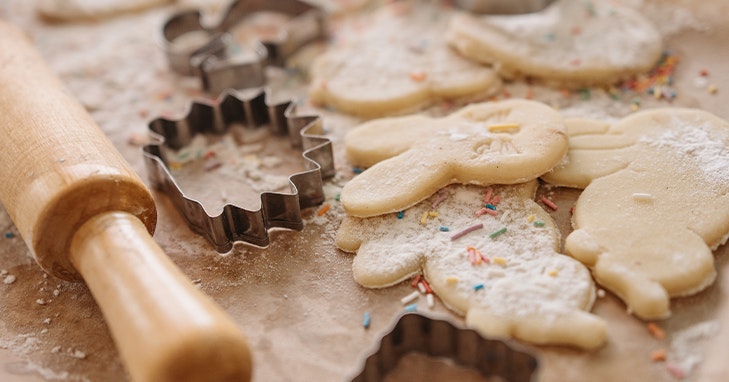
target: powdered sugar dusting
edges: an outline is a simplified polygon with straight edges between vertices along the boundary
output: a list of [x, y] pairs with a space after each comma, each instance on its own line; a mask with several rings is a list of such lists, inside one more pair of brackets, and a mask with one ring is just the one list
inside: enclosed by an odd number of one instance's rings
[[666, 125], [662, 133], [655, 136], [645, 136], [641, 138], [642, 142], [654, 147], [668, 148], [688, 160], [696, 161], [708, 181], [712, 184], [720, 186], [729, 185], [729, 128], [718, 128], [708, 122], [696, 124], [674, 115]]
[[[363, 240], [353, 264], [355, 278], [360, 284], [371, 287], [382, 287], [392, 285], [422, 271], [444, 304], [458, 313], [467, 315], [473, 309], [483, 311], [506, 327], [517, 327], [527, 321], [537, 319], [549, 321], [557, 327], [560, 319], [573, 316], [581, 310], [589, 309], [594, 299], [594, 285], [587, 269], [574, 259], [557, 253], [559, 234], [549, 215], [533, 201], [534, 182], [515, 186], [493, 186], [493, 195], [500, 198], [495, 208], [497, 215], [484, 214], [479, 216], [474, 213], [484, 207], [485, 187], [452, 185], [432, 197], [405, 211], [400, 218], [395, 214], [362, 219], [349, 217], [341, 227], [337, 237], [338, 245], [344, 249], [353, 240]], [[479, 223], [484, 227], [454, 239], [454, 234]], [[444, 192], [447, 197], [436, 208], [432, 207], [434, 200], [442, 198]], [[469, 252], [478, 253], [478, 261], [469, 260]], [[576, 328], [574, 336], [579, 336], [580, 330]], [[528, 341], [537, 341], [533, 338], [522, 338]], [[571, 343], [574, 338], [561, 340]]]

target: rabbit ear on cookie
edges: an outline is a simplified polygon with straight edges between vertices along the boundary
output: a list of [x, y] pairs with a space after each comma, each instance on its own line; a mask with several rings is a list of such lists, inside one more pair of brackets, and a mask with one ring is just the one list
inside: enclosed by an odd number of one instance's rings
[[[451, 182], [450, 169], [439, 162], [426, 159], [420, 151], [411, 149], [403, 153], [374, 165], [347, 183], [340, 193], [340, 202], [349, 216], [368, 217], [401, 211], [432, 195], [441, 188]], [[393, 174], [404, 172], [405, 176], [393, 177]]]
[[629, 156], [619, 154], [624, 151], [634, 150], [637, 138], [613, 130], [614, 125], [608, 122], [584, 118], [566, 118], [565, 122], [569, 143], [569, 148], [566, 158], [565, 163], [556, 167], [551, 171], [541, 176], [543, 180], [553, 185], [567, 187], [579, 188], [584, 189], [593, 180], [613, 173], [628, 166]]
[[349, 157], [357, 163], [374, 164], [370, 168], [347, 183], [341, 191], [342, 206], [350, 216], [369, 217], [403, 210], [414, 205], [451, 183], [487, 185], [492, 184], [515, 184], [535, 179], [551, 169], [562, 160], [567, 151], [567, 140], [563, 118], [553, 108], [538, 102], [525, 100], [509, 100], [498, 102], [487, 102], [468, 106], [446, 117], [434, 118], [412, 116], [371, 121], [355, 128], [346, 137], [346, 146]]
[[377, 119], [360, 125], [346, 134], [345, 139], [345, 147], [347, 159], [351, 164], [367, 168], [377, 163], [398, 155], [410, 149], [415, 143], [425, 135], [430, 135], [439, 127], [433, 125], [433, 119], [420, 115], [406, 117]]

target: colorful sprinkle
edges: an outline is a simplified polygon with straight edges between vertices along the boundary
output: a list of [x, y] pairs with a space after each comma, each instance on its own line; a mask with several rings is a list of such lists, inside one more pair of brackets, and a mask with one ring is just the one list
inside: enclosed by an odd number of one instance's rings
[[448, 196], [446, 192], [441, 191], [436, 199], [432, 204], [432, 208], [434, 209], [444, 201], [446, 200]]
[[9, 232], [5, 232], [4, 237], [7, 239], [11, 239], [15, 237], [15, 234], [13, 232], [7, 231]]
[[428, 211], [428, 216], [434, 218], [439, 216], [439, 213], [434, 211], [430, 211], [429, 213]]
[[686, 376], [685, 372], [678, 366], [672, 363], [666, 363], [665, 365], [667, 369], [675, 378], [680, 379], [684, 379]]
[[413, 304], [408, 305], [405, 307], [405, 311], [408, 312], [416, 312], [417, 310], [417, 304], [413, 303]]
[[420, 224], [423, 225], [425, 225], [427, 223], [428, 213], [426, 210], [422, 215], [420, 220]]
[[665, 332], [656, 324], [652, 322], [647, 324], [647, 328], [653, 337], [659, 340], [663, 340], [665, 337]]
[[449, 227], [447, 226], [440, 226], [439, 229], [442, 232], [449, 232]]
[[358, 167], [354, 167], [352, 170], [353, 173], [356, 174], [360, 174], [365, 170], [363, 169]]
[[474, 225], [467, 228], [461, 231], [456, 233], [451, 236], [451, 241], [453, 241], [458, 239], [470, 233], [479, 229], [483, 229], [484, 225], [481, 223]]
[[650, 357], [653, 362], [661, 362], [666, 360], [667, 355], [665, 350], [663, 349], [659, 349], [655, 350], [650, 353]]
[[591, 97], [591, 93], [590, 89], [586, 88], [579, 90], [580, 98], [583, 100], [589, 100]]
[[496, 209], [496, 207], [494, 205], [486, 203], [485, 208], [495, 211]]
[[397, 218], [400, 219], [402, 219], [404, 217], [404, 213], [403, 211], [399, 211], [397, 214]]
[[410, 303], [419, 297], [420, 293], [419, 291], [415, 291], [400, 299], [403, 305], [406, 305]]
[[484, 284], [482, 283], [478, 284], [473, 286], [474, 291], [478, 291], [484, 288]]
[[499, 220], [501, 221], [499, 222], [505, 223], [508, 219], [509, 215], [509, 211], [508, 210], [504, 212]]
[[531, 214], [533, 215], [529, 215], [527, 219], [528, 223], [532, 223], [535, 219], [535, 215]]
[[555, 203], [546, 197], [543, 196], [541, 199], [542, 203], [554, 211], [557, 211], [558, 207]]
[[476, 265], [481, 264], [481, 252], [479, 252], [476, 248], [470, 247], [466, 247], [466, 253], [468, 256], [468, 260], [471, 264], [472, 265]]
[[716, 94], [718, 91], [718, 87], [716, 84], [712, 84], [708, 86], [707, 90], [709, 94]]
[[369, 312], [365, 312], [364, 315], [363, 324], [362, 324], [365, 329], [369, 328], [371, 323], [371, 317]]
[[484, 197], [484, 203], [490, 203], [491, 201], [492, 196], [493, 192], [493, 188], [492, 187], [488, 187], [486, 191], [486, 195]]
[[557, 269], [550, 269], [547, 274], [551, 277], [556, 277], [558, 274], [559, 273]]
[[632, 196], [633, 199], [640, 201], [650, 201], [654, 200], [654, 198], [652, 194], [648, 193], [633, 193]]
[[499, 257], [495, 257], [494, 259], [493, 257], [493, 262], [498, 265], [506, 265], [507, 260], [505, 258]]
[[426, 290], [424, 284], [421, 282], [417, 285], [419, 292], [422, 294], [426, 294]]
[[501, 197], [498, 195], [497, 195], [493, 197], [490, 204], [494, 206], [498, 205], [501, 200]]
[[520, 127], [520, 125], [516, 123], [505, 123], [501, 124], [497, 124], [489, 125], [487, 129], [488, 129], [489, 132], [496, 133], [514, 133], [518, 131]]
[[427, 306], [430, 308], [433, 308], [434, 306], [434, 299], [433, 294], [427, 294], [426, 297]]
[[325, 214], [330, 210], [331, 206], [328, 204], [324, 204], [317, 212], [317, 216], [322, 216]]
[[492, 240], [493, 239], [507, 232], [507, 227], [502, 227], [502, 228], [489, 234], [489, 236]]
[[541, 221], [534, 221], [533, 225], [536, 227], [543, 227], [545, 226], [545, 222]]
[[422, 278], [422, 275], [420, 274], [418, 274], [413, 281], [411, 285], [414, 288], [418, 287], [417, 286], [420, 282]]
[[630, 106], [632, 111], [636, 111], [639, 109], [640, 105], [640, 100], [636, 99], [632, 99], [634, 100], [631, 100], [631, 104]]
[[409, 77], [410, 75], [410, 79], [416, 82], [422, 82], [427, 79], [427, 72], [420, 70], [415, 70], [411, 72], [410, 71]]
[[425, 278], [424, 277], [421, 281], [421, 283], [424, 287], [425, 289], [425, 293], [429, 294], [433, 294], [433, 291], [429, 284]]
[[458, 283], [459, 279], [456, 277], [451, 276], [446, 278], [446, 283], [450, 284], [454, 284]]

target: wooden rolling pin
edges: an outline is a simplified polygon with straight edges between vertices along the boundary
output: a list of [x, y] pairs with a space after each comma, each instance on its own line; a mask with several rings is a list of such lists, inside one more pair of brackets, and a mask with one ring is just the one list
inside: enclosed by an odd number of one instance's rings
[[0, 199], [40, 266], [47, 272], [64, 279], [83, 279], [99, 304], [121, 356], [134, 381], [248, 381], [251, 376], [251, 356], [244, 336], [224, 311], [200, 291], [169, 259], [151, 237], [156, 221], [156, 209], [149, 191], [80, 104], [72, 97], [44, 62], [29, 40], [18, 28], [0, 20]]

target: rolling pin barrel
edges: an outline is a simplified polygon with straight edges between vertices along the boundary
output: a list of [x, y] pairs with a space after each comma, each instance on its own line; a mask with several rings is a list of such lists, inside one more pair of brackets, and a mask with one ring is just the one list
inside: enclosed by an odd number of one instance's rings
[[199, 290], [177, 269], [151, 237], [156, 223], [156, 210], [150, 192], [80, 104], [72, 97], [44, 62], [25, 35], [15, 27], [0, 20], [0, 184], [0, 200], [39, 264], [44, 270], [60, 278], [84, 280], [101, 308], [122, 358], [135, 381], [182, 381], [249, 380], [251, 375], [251, 358], [243, 335], [223, 311]]

